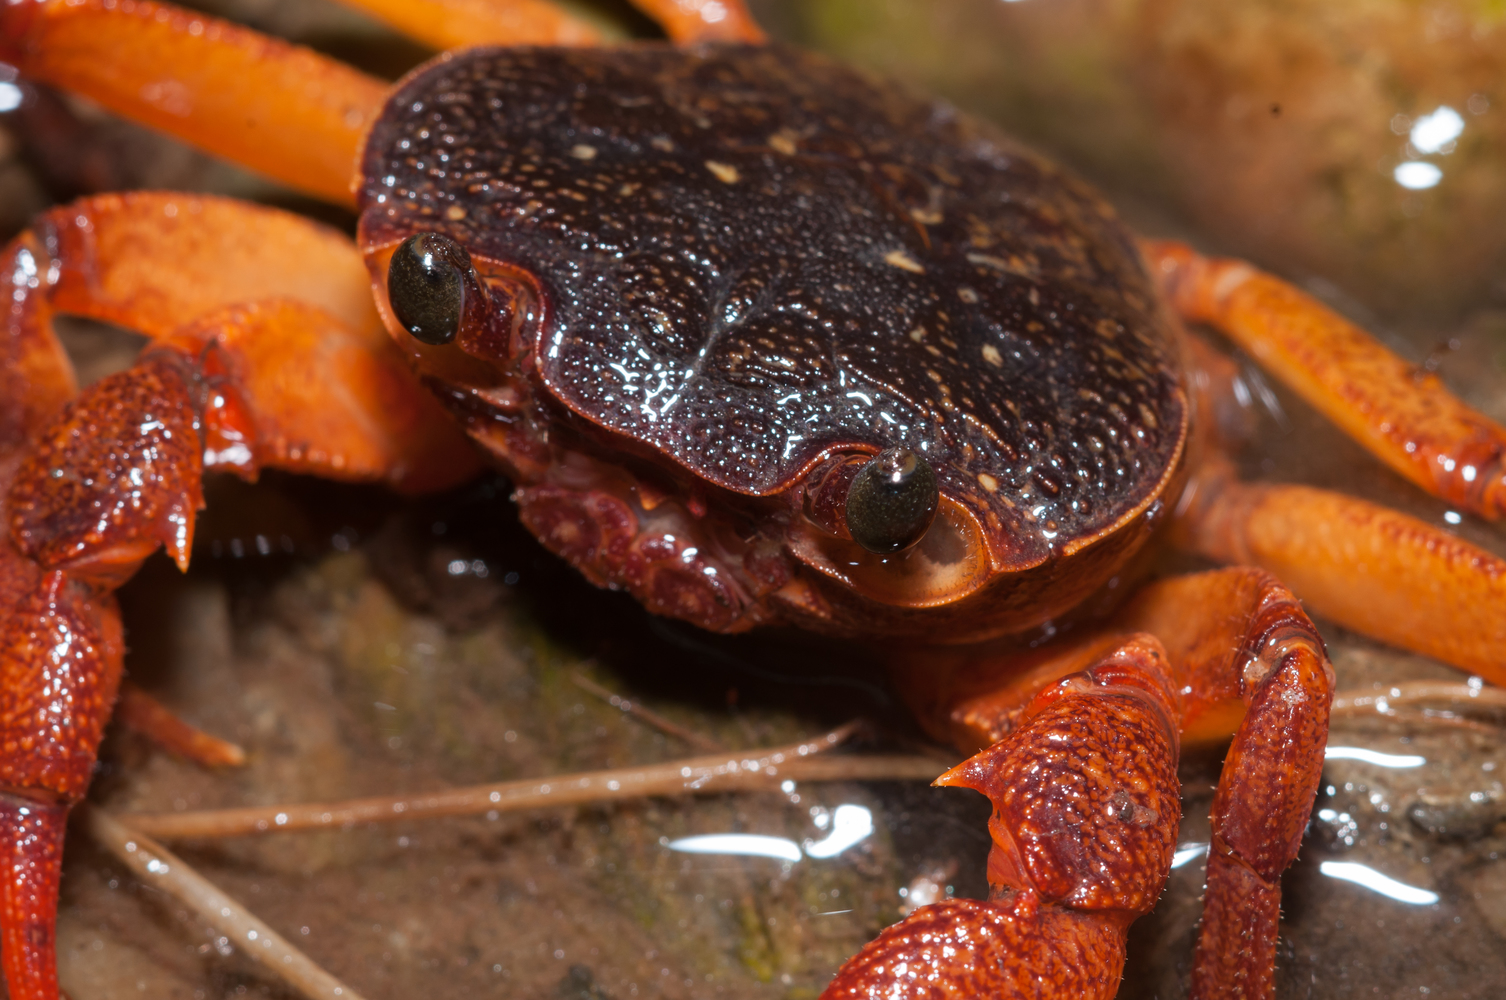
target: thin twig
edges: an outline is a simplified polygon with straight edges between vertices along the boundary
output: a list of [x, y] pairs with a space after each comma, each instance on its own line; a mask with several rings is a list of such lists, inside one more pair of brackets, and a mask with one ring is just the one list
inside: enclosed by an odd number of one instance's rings
[[373, 798], [336, 802], [155, 814], [123, 814], [117, 817], [135, 829], [163, 838], [207, 838], [312, 829], [347, 828], [357, 824], [566, 806], [650, 796], [675, 796], [713, 791], [770, 789], [788, 781], [893, 780], [932, 780], [949, 766], [936, 758], [916, 755], [812, 758], [844, 741], [854, 728], [851, 724], [815, 740], [749, 754], [726, 753], [659, 764], [459, 788], [415, 796]]
[[587, 677], [579, 672], [574, 672], [573, 679], [578, 686], [624, 712], [635, 717], [667, 734], [674, 736], [694, 747], [709, 752], [719, 752], [725, 748], [717, 741], [671, 721], [658, 713], [636, 702], [618, 695]]
[[171, 852], [100, 810], [81, 804], [75, 811], [96, 841], [128, 867], [141, 881], [159, 889], [185, 905], [243, 951], [311, 1000], [363, 1000], [357, 992], [346, 986]]

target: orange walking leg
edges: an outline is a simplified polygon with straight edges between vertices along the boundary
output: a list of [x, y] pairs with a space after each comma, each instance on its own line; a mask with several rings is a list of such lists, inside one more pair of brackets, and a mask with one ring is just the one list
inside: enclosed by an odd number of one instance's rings
[[678, 42], [714, 41], [760, 43], [765, 40], [765, 36], [746, 8], [743, 0], [632, 0], [635, 6], [662, 26], [670, 38]]
[[316, 53], [199, 13], [145, 0], [18, 0], [0, 5], [0, 58], [25, 75], [89, 97], [121, 114], [322, 199], [350, 206], [360, 140], [382, 105], [386, 84]]
[[1292, 286], [1239, 261], [1202, 258], [1183, 244], [1147, 241], [1142, 247], [1169, 300], [1186, 320], [1209, 323], [1247, 351], [1266, 368], [1386, 464], [1428, 492], [1492, 521], [1506, 514], [1506, 429], [1463, 404], [1433, 375], [1420, 376], [1414, 367], [1379, 344], [1373, 337]]
[[[352, 206], [360, 142], [382, 107], [387, 85], [337, 61], [222, 20], [153, 0], [15, 0], [0, 4], [0, 58], [26, 76], [90, 97], [120, 114], [332, 203]], [[598, 40], [595, 30], [543, 0], [344, 0], [439, 48], [479, 44], [588, 44]], [[764, 36], [740, 0], [635, 0], [675, 40], [760, 42]]]
[[1257, 564], [1279, 575], [1312, 610], [1349, 628], [1478, 674], [1495, 684], [1506, 686], [1506, 561], [1416, 518], [1340, 494], [1304, 486], [1241, 483], [1227, 462], [1215, 459], [1200, 468], [1178, 517], [1177, 540], [1185, 546], [1218, 561]]
[[[939, 677], [931, 660], [900, 674], [903, 687], [942, 686], [948, 703], [932, 702], [925, 724], [967, 745], [994, 744], [939, 780], [975, 788], [995, 802], [989, 902], [954, 901], [921, 910], [886, 932], [840, 972], [829, 996], [1112, 996], [1118, 985], [1124, 928], [1152, 905], [1167, 874], [1177, 806], [1175, 777], [1165, 799], [1144, 797], [1167, 742], [1174, 776], [1177, 728], [1203, 739], [1234, 732], [1213, 805], [1213, 844], [1191, 995], [1196, 998], [1271, 997], [1282, 873], [1296, 855], [1320, 778], [1333, 681], [1321, 640], [1294, 597], [1267, 572], [1236, 568], [1161, 581], [1146, 588], [1103, 631], [1053, 650], [1019, 656], [987, 647], [952, 654]], [[1081, 968], [1091, 954], [1114, 972], [1107, 986], [1088, 980]], [[944, 963], [959, 975], [955, 995], [933, 986]], [[1125, 702], [1155, 707], [1136, 722], [1123, 712]], [[1059, 979], [1020, 980], [1016, 968], [1029, 968]], [[956, 930], [945, 931], [932, 923], [943, 914], [960, 919]], [[1159, 711], [1171, 737], [1157, 736], [1149, 722]], [[895, 980], [896, 962], [917, 973]], [[979, 970], [1000, 970], [1000, 980], [981, 979]]]
[[346, 5], [364, 11], [410, 37], [439, 50], [481, 45], [589, 45], [599, 43], [600, 35], [596, 29], [547, 0], [339, 0]]
[[[120, 684], [122, 645], [119, 616], [111, 593], [159, 545], [186, 567], [206, 463], [248, 476], [269, 465], [424, 490], [449, 485], [474, 472], [477, 460], [467, 441], [412, 376], [375, 317], [359, 256], [349, 240], [293, 215], [208, 197], [135, 195], [93, 198], [46, 214], [3, 251], [8, 308], [0, 334], [0, 372], [22, 365], [37, 384], [18, 383], [27, 398], [0, 413], [0, 647], [0, 956], [13, 1000], [57, 1000], [53, 932], [62, 841], [68, 808], [82, 797]], [[71, 400], [73, 375], [50, 327], [54, 309], [109, 319], [156, 339], [132, 369], [106, 377]]]

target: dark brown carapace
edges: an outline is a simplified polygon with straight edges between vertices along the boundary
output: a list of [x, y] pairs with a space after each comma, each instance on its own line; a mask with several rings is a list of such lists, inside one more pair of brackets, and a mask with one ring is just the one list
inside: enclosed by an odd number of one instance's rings
[[[192, 194], [101, 195], [46, 213], [4, 250], [0, 356], [0, 820], [0, 949], [14, 1000], [57, 1000], [53, 924], [65, 817], [81, 796], [120, 678], [123, 637], [111, 592], [160, 544], [186, 565], [203, 471], [294, 470], [424, 492], [461, 482], [488, 457], [513, 476], [522, 521], [595, 582], [628, 590], [652, 610], [727, 632], [775, 621], [902, 644], [899, 682], [926, 728], [974, 756], [941, 778], [991, 798], [990, 898], [925, 906], [878, 937], [835, 976], [827, 997], [1109, 997], [1117, 990], [1128, 927], [1160, 894], [1178, 829], [1177, 753], [1181, 742], [1233, 738], [1214, 801], [1205, 908], [1189, 989], [1194, 998], [1272, 996], [1281, 873], [1296, 855], [1320, 777], [1333, 677], [1320, 637], [1291, 590], [1335, 621], [1503, 681], [1506, 670], [1506, 563], [1422, 522], [1332, 492], [1238, 482], [1217, 429], [1191, 411], [1217, 404], [1231, 366], [1180, 322], [1214, 325], [1405, 477], [1483, 518], [1506, 513], [1506, 432], [1304, 294], [1239, 262], [1206, 260], [1179, 244], [1135, 243], [1100, 197], [982, 124], [816, 57], [769, 45], [736, 0], [635, 0], [686, 47], [478, 48], [437, 58], [391, 88], [323, 57], [148, 0], [16, 0], [0, 6], [0, 59], [329, 200], [349, 204], [354, 163], [359, 244], [293, 214]], [[579, 45], [591, 30], [540, 0], [349, 0], [441, 48], [501, 41]], [[1018, 634], [1069, 612], [1122, 569], [1165, 517], [1174, 542], [1233, 568], [1157, 581], [1063, 635], [1027, 648]], [[50, 323], [56, 309], [137, 328], [154, 342], [134, 367], [80, 391]], [[126, 713], [183, 745], [196, 744], [152, 706]], [[185, 101], [158, 107], [165, 79]]]
[[[506, 308], [488, 310], [448, 348], [410, 342], [418, 365], [517, 480], [524, 523], [598, 582], [628, 589], [655, 610], [726, 631], [777, 620], [854, 635], [933, 635], [942, 626], [959, 639], [1023, 630], [1073, 606], [1111, 574], [1150, 532], [1184, 449], [1188, 415], [1177, 341], [1129, 236], [1100, 197], [982, 124], [820, 58], [779, 46], [682, 49], [650, 44], [603, 52], [564, 49], [480, 49], [453, 55], [414, 74], [396, 89], [366, 145], [360, 239], [381, 281], [392, 247], [412, 234], [440, 232], [468, 250], [482, 282]], [[940, 517], [918, 545], [898, 555], [872, 554], [846, 536], [841, 509], [850, 472], [883, 449], [904, 446], [931, 464], [940, 488]]]

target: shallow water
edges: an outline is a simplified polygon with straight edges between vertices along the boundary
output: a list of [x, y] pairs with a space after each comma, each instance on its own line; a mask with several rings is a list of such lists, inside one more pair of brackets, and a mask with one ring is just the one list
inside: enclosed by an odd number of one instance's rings
[[[790, 741], [860, 714], [877, 720], [867, 748], [910, 748], [919, 738], [857, 651], [792, 643], [781, 635], [722, 641], [650, 619], [624, 598], [590, 589], [518, 530], [495, 482], [413, 505], [370, 491], [271, 477], [257, 491], [219, 484], [187, 578], [156, 561], [121, 593], [131, 639], [130, 675], [193, 722], [245, 745], [252, 761], [239, 772], [208, 773], [159, 753], [129, 732], [110, 735], [91, 800], [113, 811], [163, 811], [343, 798], [674, 759], [700, 752], [590, 695], [575, 682], [577, 672], [734, 751]], [[982, 895], [988, 806], [974, 794], [895, 782], [800, 785], [784, 790], [174, 845], [188, 861], [368, 998], [445, 994], [575, 997], [814, 996], [842, 959], [901, 912], [912, 891]], [[1336, 718], [1321, 792], [1301, 858], [1285, 878], [1279, 997], [1489, 997], [1506, 995], [1506, 796], [1500, 718]], [[1415, 309], [1376, 284], [1380, 257], [1324, 269], [1325, 256], [1283, 257], [1279, 241], [1232, 234], [1241, 210], [1211, 217], [1144, 176], [1152, 155], [1092, 156], [1081, 134], [1063, 136], [1060, 116], [1034, 136], [1109, 188], [1142, 229], [1246, 249], [1359, 316], [1498, 420], [1506, 417], [1506, 322], [1489, 281], [1463, 281]], [[60, 925], [61, 973], [73, 999], [292, 995], [203, 923], [76, 836], [70, 841]], [[1243, 458], [1248, 475], [1333, 486], [1401, 507], [1501, 552], [1500, 534], [1415, 493], [1277, 387], [1261, 411], [1258, 440]], [[1157, 911], [1135, 926], [1123, 997], [1181, 997], [1198, 916], [1214, 758], [1185, 760], [1183, 852]], [[951, 87], [1027, 131], [1031, 122], [977, 71], [938, 79], [937, 66], [963, 61], [944, 34], [878, 34], [907, 9], [891, 3], [857, 35], [821, 15], [841, 4], [767, 4], [768, 21], [905, 76]], [[125, 182], [269, 196], [254, 180], [99, 118], [92, 123], [132, 165]], [[241, 14], [339, 50], [374, 52], [394, 73], [418, 53], [320, 4], [243, 4]], [[1453, 670], [1324, 625], [1341, 690], [1381, 690], [1410, 679], [1461, 679]], [[674, 850], [681, 837], [724, 832], [782, 838], [800, 860]], [[12, 206], [46, 204], [44, 178], [15, 159], [13, 144], [0, 167]], [[842, 806], [872, 818], [873, 832], [828, 859], [802, 847], [831, 837]], [[132, 348], [109, 334], [78, 330], [69, 344], [106, 371]], [[981, 49], [980, 3], [927, 6]], [[1492, 220], [1483, 210], [1457, 224], [1465, 246]], [[1088, 100], [1066, 89], [1059, 108]], [[255, 557], [260, 534], [275, 555]], [[1231, 195], [1258, 204], [1258, 189]]]

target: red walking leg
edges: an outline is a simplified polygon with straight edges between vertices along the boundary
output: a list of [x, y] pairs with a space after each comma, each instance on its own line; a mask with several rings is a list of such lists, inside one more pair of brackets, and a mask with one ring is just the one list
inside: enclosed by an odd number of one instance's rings
[[1267, 572], [1238, 567], [1159, 582], [1146, 588], [1115, 620], [1122, 627], [1149, 631], [1164, 638], [1171, 657], [1184, 718], [1210, 720], [1221, 716], [1221, 706], [1242, 703], [1245, 711], [1225, 760], [1212, 808], [1213, 840], [1209, 855], [1203, 917], [1190, 994], [1196, 1000], [1274, 997], [1275, 950], [1280, 908], [1280, 876], [1297, 855], [1321, 777], [1334, 680], [1320, 636], [1292, 593]]
[[137, 732], [168, 752], [204, 767], [239, 767], [246, 763], [245, 752], [241, 747], [208, 734], [186, 723], [145, 691], [129, 682], [123, 682], [113, 713], [114, 721]]
[[[0, 954], [13, 1000], [56, 1000], [53, 930], [63, 831], [69, 807], [83, 796], [121, 678], [121, 623], [111, 593], [160, 545], [186, 567], [205, 463], [248, 476], [269, 465], [416, 490], [443, 488], [472, 474], [478, 462], [466, 439], [416, 381], [379, 324], [358, 252], [345, 238], [294, 216], [217, 199], [163, 195], [93, 198], [47, 214], [3, 251], [9, 305], [0, 334], [0, 372], [24, 367], [23, 398], [0, 409], [0, 763], [0, 841], [6, 851], [0, 895]], [[132, 369], [102, 379], [71, 400], [73, 374], [50, 329], [53, 310], [85, 314], [137, 329], [155, 340]]]

